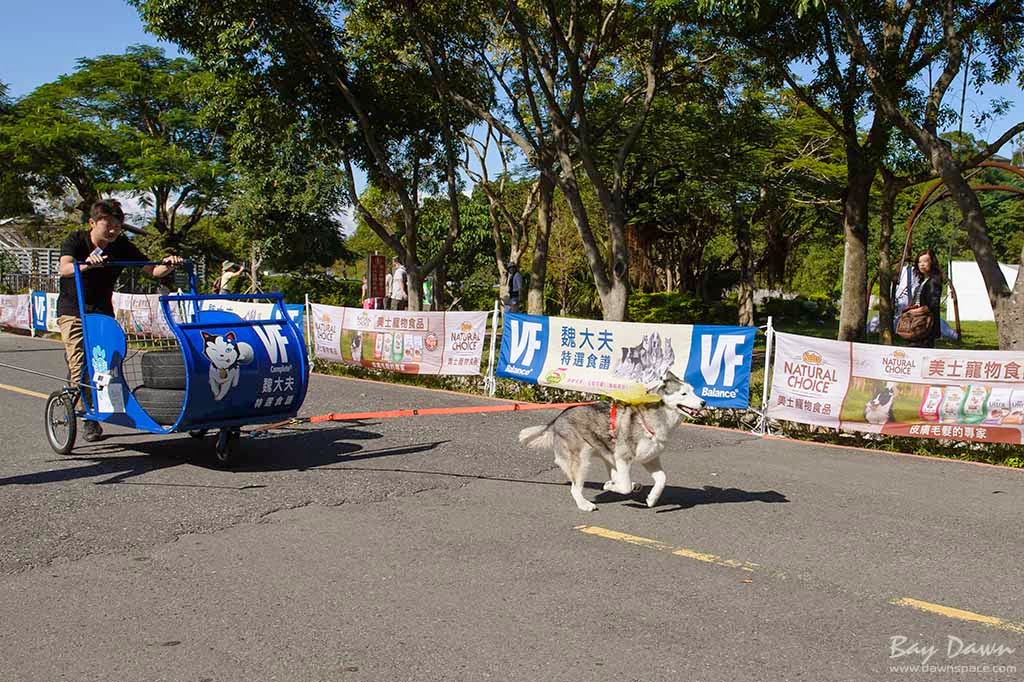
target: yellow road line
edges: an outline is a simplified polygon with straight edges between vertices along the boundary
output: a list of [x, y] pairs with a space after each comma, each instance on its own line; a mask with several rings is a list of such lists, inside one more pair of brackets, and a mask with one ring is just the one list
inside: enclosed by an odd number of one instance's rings
[[37, 398], [47, 399], [49, 395], [29, 390], [14, 386], [4, 384], [0, 384], [0, 389], [1, 389]]
[[575, 527], [580, 532], [644, 547], [703, 562], [752, 572], [761, 568], [758, 564], [723, 558], [716, 555], [681, 547], [675, 547], [659, 541], [632, 535], [595, 526], [583, 525]]
[[972, 612], [923, 601], [905, 597], [890, 601], [891, 604], [913, 608], [925, 612], [941, 615], [949, 618], [978, 623], [991, 627], [1010, 631], [1024, 635], [1024, 625], [1007, 621], [1000, 618], [988, 616]]

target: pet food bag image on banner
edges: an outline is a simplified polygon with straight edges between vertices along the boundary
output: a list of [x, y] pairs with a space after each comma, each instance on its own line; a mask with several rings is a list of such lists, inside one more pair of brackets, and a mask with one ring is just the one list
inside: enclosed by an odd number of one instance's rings
[[668, 371], [691, 386], [696, 394], [710, 407], [745, 408], [749, 405], [749, 380], [756, 329], [751, 327], [668, 325], [588, 320], [509, 313], [504, 316], [500, 355], [496, 371], [497, 376], [548, 386], [615, 397], [645, 393], [647, 386], [662, 379]]
[[[768, 412], [770, 418], [894, 436], [916, 436], [966, 441], [1021, 444], [1024, 440], [1024, 426], [1016, 415], [1024, 416], [1024, 353], [891, 347], [817, 339], [776, 332], [775, 358]], [[1015, 414], [1014, 399], [1020, 393], [1020, 403]]]

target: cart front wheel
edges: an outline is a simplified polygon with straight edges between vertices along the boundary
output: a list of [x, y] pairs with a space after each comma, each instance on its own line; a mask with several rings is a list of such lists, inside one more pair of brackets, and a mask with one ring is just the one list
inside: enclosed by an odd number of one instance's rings
[[215, 449], [215, 454], [217, 463], [222, 466], [229, 466], [237, 461], [236, 448], [238, 433], [226, 428], [219, 431]]
[[75, 395], [71, 392], [62, 390], [52, 393], [48, 398], [45, 409], [44, 426], [49, 445], [57, 454], [64, 455], [68, 454], [74, 446], [77, 433], [77, 422], [75, 412]]

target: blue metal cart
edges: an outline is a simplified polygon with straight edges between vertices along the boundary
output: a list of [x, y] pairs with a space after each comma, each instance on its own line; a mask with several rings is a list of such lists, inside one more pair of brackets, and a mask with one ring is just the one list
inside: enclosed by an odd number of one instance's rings
[[[235, 445], [242, 426], [282, 422], [295, 417], [305, 398], [308, 381], [308, 359], [302, 332], [289, 315], [281, 293], [198, 295], [191, 265], [187, 263], [190, 293], [160, 296], [160, 310], [177, 343], [177, 349], [141, 354], [142, 381], [125, 370], [128, 348], [126, 332], [113, 316], [85, 312], [80, 273], [75, 273], [86, 363], [84, 375], [48, 397], [44, 421], [49, 444], [58, 454], [68, 454], [75, 445], [77, 417], [158, 434], [185, 432], [200, 439], [213, 429], [218, 431], [215, 452], [217, 461], [225, 466], [235, 460]], [[273, 305], [270, 319], [244, 319], [236, 313], [211, 309], [219, 301], [270, 301]], [[159, 265], [155, 262], [119, 261], [108, 265], [127, 267]], [[84, 412], [75, 409], [82, 391], [90, 391]]]

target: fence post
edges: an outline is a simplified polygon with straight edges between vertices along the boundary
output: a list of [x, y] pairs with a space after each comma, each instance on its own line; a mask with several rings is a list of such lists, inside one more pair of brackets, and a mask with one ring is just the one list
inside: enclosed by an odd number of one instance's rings
[[497, 331], [497, 323], [499, 311], [499, 301], [495, 300], [494, 306], [492, 314], [491, 335], [488, 366], [487, 373], [484, 379], [484, 386], [487, 391], [489, 396], [494, 397], [496, 390], [496, 379], [494, 373], [495, 350]]
[[762, 401], [760, 413], [760, 418], [757, 426], [754, 432], [762, 435], [771, 435], [767, 414], [768, 409], [769, 391], [771, 377], [772, 355], [774, 337], [773, 320], [772, 316], [768, 316], [766, 326], [766, 338], [765, 367], [763, 380]]

